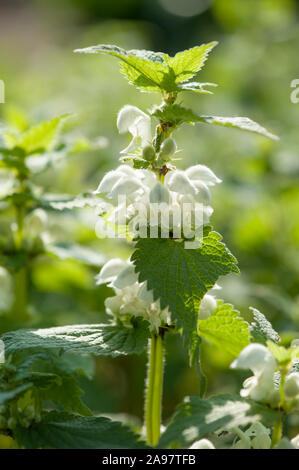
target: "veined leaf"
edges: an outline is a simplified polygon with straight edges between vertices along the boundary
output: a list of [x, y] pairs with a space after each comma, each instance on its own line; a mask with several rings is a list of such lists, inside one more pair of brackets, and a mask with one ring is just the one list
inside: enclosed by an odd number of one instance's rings
[[178, 52], [174, 57], [167, 60], [168, 66], [174, 71], [175, 77], [175, 83], [180, 83], [185, 82], [189, 80], [194, 77], [194, 75], [200, 71], [208, 57], [209, 52], [219, 43], [216, 42], [212, 42], [207, 44], [203, 44], [181, 52]]
[[132, 326], [124, 326], [120, 324], [112, 325], [107, 324], [87, 325], [74, 325], [34, 330], [22, 329], [16, 331], [5, 333], [2, 338], [5, 344], [5, 348], [6, 354], [28, 350], [47, 351], [45, 350], [61, 349], [65, 351], [76, 352], [82, 354], [93, 354], [101, 356], [110, 356], [115, 357], [120, 355], [137, 354], [141, 354], [146, 347], [149, 336], [148, 324], [143, 320], [137, 318]]
[[127, 51], [116, 46], [99, 44], [99, 45], [73, 51], [75, 52], [84, 53], [101, 53], [111, 55], [117, 57], [122, 62], [121, 67], [121, 71], [129, 81], [132, 84], [144, 91], [161, 91], [161, 83], [163, 80], [164, 74], [167, 73], [167, 68], [165, 62], [165, 54], [142, 50], [131, 50]]
[[46, 248], [48, 253], [52, 254], [58, 258], [62, 260], [71, 259], [84, 263], [91, 266], [101, 266], [106, 262], [106, 257], [101, 253], [90, 248], [75, 244], [70, 245], [63, 243], [58, 244], [48, 245]]
[[197, 320], [200, 302], [206, 292], [213, 287], [219, 276], [238, 271], [235, 258], [221, 241], [222, 237], [217, 232], [210, 232], [203, 240], [200, 249], [184, 249], [184, 241], [176, 241], [171, 239], [155, 238], [145, 238], [137, 240], [136, 249], [131, 258], [139, 275], [139, 282], [147, 281], [148, 288], [154, 291], [154, 299], [160, 299], [161, 308], [163, 309], [169, 306], [173, 320], [177, 322], [177, 326], [182, 327], [189, 344], [196, 331]]
[[265, 128], [261, 126], [257, 123], [246, 117], [230, 117], [208, 116], [200, 116], [199, 121], [209, 124], [219, 125], [227, 127], [231, 127], [259, 134], [269, 138], [273, 140], [279, 140], [279, 137], [273, 134], [268, 132]]
[[127, 51], [116, 46], [102, 44], [82, 49], [75, 50], [75, 52], [84, 53], [101, 53], [111, 55], [117, 57], [120, 61], [121, 72], [128, 80], [133, 85], [142, 91], [151, 92], [165, 92], [167, 93], [188, 90], [206, 93], [201, 84], [191, 84], [188, 89], [187, 83], [184, 87], [183, 83], [194, 77], [203, 66], [207, 58], [208, 54], [217, 43], [215, 42], [208, 44], [204, 44], [182, 52], [177, 53], [173, 58], [164, 53], [142, 50], [131, 50]]
[[250, 307], [250, 309], [253, 313], [253, 317], [254, 321], [250, 324], [250, 333], [254, 341], [266, 344], [267, 340], [270, 340], [277, 344], [280, 340], [280, 337], [276, 331], [273, 328], [271, 324], [261, 312], [255, 308]]
[[202, 123], [225, 126], [226, 127], [231, 127], [259, 134], [274, 140], [278, 140], [279, 138], [273, 134], [269, 133], [266, 129], [250, 119], [245, 117], [228, 117], [206, 116], [199, 115], [192, 110], [177, 104], [170, 106], [162, 106], [153, 110], [152, 115], [159, 119], [161, 121], [172, 123], [172, 125], [176, 127], [185, 122], [191, 124]]
[[85, 417], [63, 412], [54, 411], [44, 414], [41, 422], [33, 425], [27, 429], [19, 427], [15, 429], [15, 436], [19, 444], [27, 448], [35, 449], [40, 448], [73, 449], [132, 449], [145, 448], [146, 444], [139, 440], [138, 436], [133, 433], [130, 429], [119, 422], [115, 422], [103, 417]]
[[202, 337], [207, 339], [221, 349], [236, 357], [242, 350], [246, 346], [250, 343], [249, 325], [240, 315], [238, 311], [233, 309], [232, 305], [224, 303], [220, 300], [216, 309], [211, 316], [203, 320], [199, 320], [198, 324], [199, 334]]
[[261, 421], [265, 424], [271, 425], [280, 415], [280, 413], [256, 402], [242, 398], [236, 395], [223, 394], [204, 400], [196, 396], [189, 397], [177, 407], [176, 411], [170, 423], [161, 437], [159, 444], [159, 448], [166, 448], [172, 443], [179, 445], [188, 446], [192, 442], [220, 429], [224, 429], [228, 430], [233, 428], [250, 424], [256, 421]]
[[62, 120], [70, 116], [69, 114], [65, 114], [48, 121], [43, 122], [37, 125], [32, 127], [24, 133], [15, 141], [14, 146], [23, 149], [26, 153], [28, 155], [41, 151], [42, 152], [46, 150], [51, 150], [55, 141], [55, 140], [59, 126]]

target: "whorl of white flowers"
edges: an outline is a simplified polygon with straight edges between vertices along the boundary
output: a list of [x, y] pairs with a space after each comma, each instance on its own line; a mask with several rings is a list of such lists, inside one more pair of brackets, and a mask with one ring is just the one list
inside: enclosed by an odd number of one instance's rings
[[[132, 235], [139, 234], [142, 226], [157, 225], [168, 230], [176, 230], [180, 234], [184, 233], [186, 237], [190, 237], [190, 231], [183, 230], [184, 226], [191, 227], [194, 221], [200, 220], [200, 226], [208, 223], [213, 210], [210, 204], [211, 198], [210, 187], [222, 181], [207, 167], [199, 164], [191, 167], [184, 171], [173, 169], [167, 172], [163, 184], [159, 180], [157, 172], [146, 169], [136, 169], [123, 163], [115, 170], [108, 172], [103, 178], [95, 192], [104, 198], [111, 204], [107, 208], [106, 224], [113, 227], [122, 226], [130, 226], [129, 231]], [[133, 106], [127, 105], [120, 110], [117, 120], [117, 126], [121, 133], [129, 131], [132, 135], [132, 139], [128, 147], [120, 153], [127, 155], [132, 154], [141, 148], [148, 150], [152, 141], [150, 116]], [[166, 139], [164, 147], [170, 147], [170, 143]], [[158, 218], [156, 217], [157, 205], [159, 205]], [[165, 152], [170, 150], [166, 148]]]
[[276, 366], [276, 362], [274, 357], [266, 347], [260, 344], [253, 343], [245, 347], [235, 361], [231, 364], [231, 368], [242, 369], [250, 369], [254, 375], [245, 380], [243, 384], [243, 388], [240, 393], [242, 397], [249, 397], [255, 400], [268, 400], [274, 389], [274, 383], [273, 379]]

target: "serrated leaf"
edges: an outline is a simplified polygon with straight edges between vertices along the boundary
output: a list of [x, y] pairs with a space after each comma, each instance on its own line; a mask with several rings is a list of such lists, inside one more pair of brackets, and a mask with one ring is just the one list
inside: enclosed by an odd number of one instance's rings
[[163, 106], [155, 109], [151, 114], [161, 121], [171, 123], [176, 127], [185, 122], [190, 124], [203, 123], [235, 128], [259, 134], [264, 136], [273, 140], [278, 140], [279, 138], [273, 134], [269, 133], [268, 131], [257, 123], [246, 117], [228, 117], [206, 116], [200, 115], [189, 109], [177, 104], [169, 106]]
[[76, 378], [70, 375], [59, 375], [60, 380], [59, 383], [55, 382], [51, 384], [51, 386], [40, 392], [40, 396], [42, 400], [50, 401], [55, 404], [63, 407], [65, 411], [69, 411], [76, 412], [84, 416], [91, 416], [91, 410], [82, 403], [81, 398], [83, 394], [82, 390], [79, 386]]
[[138, 239], [136, 249], [131, 258], [139, 277], [140, 282], [147, 281], [149, 289], [153, 290], [155, 299], [160, 299], [161, 308], [163, 309], [169, 306], [173, 320], [177, 322], [177, 326], [182, 327], [189, 345], [196, 330], [198, 313], [200, 302], [206, 292], [213, 287], [219, 276], [238, 271], [235, 258], [221, 241], [222, 237], [217, 232], [210, 232], [203, 240], [200, 249], [184, 249], [184, 241], [176, 241], [172, 239], [150, 238]]
[[55, 141], [55, 140], [59, 126], [62, 120], [70, 116], [69, 114], [65, 114], [48, 121], [45, 121], [37, 125], [32, 127], [18, 138], [14, 144], [14, 146], [23, 149], [26, 153], [28, 155], [41, 151], [42, 152], [46, 150], [51, 150]]
[[117, 57], [121, 62], [121, 71], [129, 81], [132, 84], [143, 91], [161, 91], [161, 83], [163, 80], [165, 72], [167, 72], [167, 68], [165, 65], [165, 55], [161, 53], [155, 53], [151, 51], [139, 50], [131, 50], [127, 51], [116, 46], [110, 45], [101, 45], [93, 46], [87, 48], [74, 50], [74, 52], [85, 53], [101, 53], [111, 55]]
[[185, 82], [189, 80], [194, 77], [194, 75], [200, 71], [208, 57], [209, 52], [219, 43], [216, 42], [212, 42], [207, 44], [203, 44], [181, 52], [179, 52], [172, 58], [167, 61], [168, 66], [174, 71], [175, 77], [175, 83], [180, 83]]
[[15, 436], [19, 444], [29, 449], [44, 448], [69, 449], [135, 449], [147, 447], [140, 439], [130, 429], [119, 422], [114, 422], [107, 418], [101, 417], [83, 417], [63, 412], [53, 411], [44, 414], [41, 422], [33, 425], [27, 429], [19, 427], [15, 429]]
[[200, 84], [188, 87], [184, 87], [183, 83], [195, 76], [203, 66], [207, 58], [208, 54], [217, 43], [215, 42], [208, 44], [204, 44], [182, 52], [177, 53], [173, 58], [164, 53], [142, 50], [131, 50], [127, 51], [116, 46], [102, 44], [82, 49], [75, 50], [75, 52], [84, 53], [101, 53], [111, 55], [117, 57], [120, 61], [121, 72], [127, 79], [132, 84], [142, 91], [151, 92], [164, 92], [168, 93], [186, 90], [193, 90], [207, 93]]
[[253, 313], [253, 321], [250, 326], [250, 333], [253, 339], [253, 341], [263, 343], [261, 344], [266, 344], [267, 340], [270, 340], [277, 344], [280, 340], [280, 335], [274, 330], [271, 324], [261, 312], [255, 308], [251, 307], [249, 308]]
[[48, 253], [53, 255], [62, 260], [70, 259], [78, 261], [86, 264], [92, 266], [101, 266], [106, 262], [106, 257], [101, 253], [90, 248], [75, 244], [69, 245], [71, 244], [62, 243], [58, 244], [48, 245], [46, 249]]
[[234, 310], [232, 305], [224, 303], [220, 300], [217, 307], [210, 317], [203, 320], [199, 320], [198, 327], [199, 335], [208, 340], [222, 350], [224, 350], [235, 357], [238, 356], [242, 349], [250, 343], [249, 325], [244, 319], [240, 317], [240, 313], [236, 310]]
[[11, 400], [12, 400], [21, 394], [25, 391], [32, 387], [32, 383], [28, 383], [16, 387], [10, 390], [1, 391], [0, 394], [0, 405], [2, 405]]
[[116, 357], [120, 355], [137, 354], [141, 354], [146, 347], [149, 336], [148, 323], [138, 318], [131, 327], [120, 324], [112, 325], [107, 324], [85, 325], [74, 325], [34, 330], [22, 329], [16, 331], [5, 333], [2, 338], [5, 344], [5, 348], [6, 354], [29, 350], [38, 352], [57, 349], [84, 354], [93, 354], [101, 356], [109, 356]]
[[280, 416], [279, 412], [271, 409], [256, 402], [242, 398], [236, 395], [223, 394], [204, 400], [196, 396], [188, 397], [187, 400], [179, 405], [170, 423], [161, 437], [159, 444], [159, 448], [166, 448], [172, 443], [179, 445], [188, 446], [192, 442], [220, 429], [229, 429], [250, 424], [256, 421], [261, 421], [265, 424], [271, 425]]

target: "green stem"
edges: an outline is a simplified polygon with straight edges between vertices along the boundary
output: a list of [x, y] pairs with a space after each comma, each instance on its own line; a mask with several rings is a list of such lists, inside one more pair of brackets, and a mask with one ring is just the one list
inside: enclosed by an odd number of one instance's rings
[[163, 339], [162, 334], [153, 334], [150, 343], [149, 357], [148, 372], [146, 393], [145, 414], [147, 442], [150, 446], [156, 446], [160, 438], [161, 416], [162, 390], [163, 388], [163, 361], [164, 357], [163, 348]]
[[271, 448], [272, 448], [280, 441], [282, 434], [282, 418], [279, 418], [274, 424], [272, 436]]
[[[27, 307], [27, 270], [26, 266], [24, 266], [14, 273], [14, 289], [15, 295], [14, 302], [12, 306], [12, 314], [15, 321], [20, 323], [26, 322], [29, 318]], [[20, 250], [22, 246], [24, 235], [24, 210], [23, 206], [16, 206], [16, 215], [17, 229], [15, 237], [15, 245], [17, 250]]]
[[29, 318], [29, 314], [27, 308], [27, 271], [26, 267], [22, 267], [15, 273], [14, 278], [14, 286], [15, 296], [14, 301], [12, 307], [12, 313], [14, 321], [22, 323], [27, 321]]

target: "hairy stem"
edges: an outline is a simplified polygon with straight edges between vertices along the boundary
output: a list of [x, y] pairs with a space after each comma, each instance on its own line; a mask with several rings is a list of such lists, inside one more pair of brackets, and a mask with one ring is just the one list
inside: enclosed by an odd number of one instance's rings
[[163, 345], [163, 339], [162, 334], [153, 334], [150, 341], [149, 358], [146, 395], [145, 410], [145, 421], [146, 427], [147, 443], [151, 446], [157, 445], [160, 437], [161, 415], [162, 392], [163, 384], [163, 362], [164, 358]]

